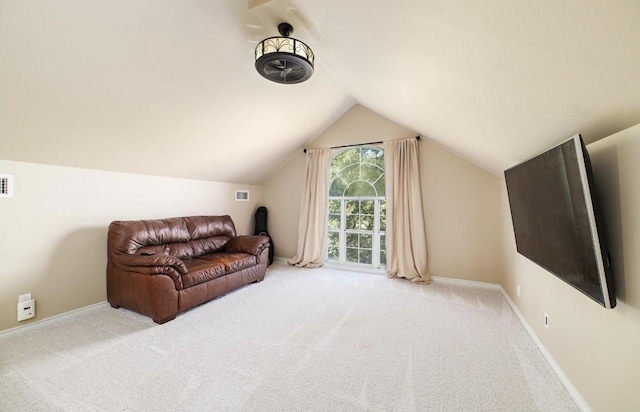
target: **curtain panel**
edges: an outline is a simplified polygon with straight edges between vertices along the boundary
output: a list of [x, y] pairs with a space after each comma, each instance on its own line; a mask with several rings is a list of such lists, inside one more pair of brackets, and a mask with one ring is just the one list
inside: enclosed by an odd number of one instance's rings
[[405, 278], [417, 283], [430, 283], [431, 279], [427, 262], [427, 249], [420, 180], [418, 143], [415, 138], [389, 140], [383, 143], [384, 153], [385, 179], [387, 206], [387, 220], [386, 239], [388, 276], [394, 278]]
[[328, 200], [331, 154], [331, 148], [325, 149], [307, 149], [306, 156], [307, 161], [298, 228], [298, 239], [296, 256], [288, 260], [290, 264], [301, 267], [315, 268], [323, 265], [327, 252]]

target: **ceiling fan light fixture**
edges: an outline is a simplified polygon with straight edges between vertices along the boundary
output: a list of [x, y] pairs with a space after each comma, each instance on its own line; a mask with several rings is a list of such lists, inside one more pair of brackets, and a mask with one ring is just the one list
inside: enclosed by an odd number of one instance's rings
[[278, 25], [278, 29], [281, 36], [267, 38], [258, 43], [255, 49], [255, 65], [256, 69], [260, 75], [267, 79], [278, 83], [289, 84], [300, 83], [309, 79], [313, 73], [314, 69], [314, 54], [311, 48], [303, 42], [294, 38], [289, 37], [293, 31], [293, 27], [287, 23], [282, 23]]

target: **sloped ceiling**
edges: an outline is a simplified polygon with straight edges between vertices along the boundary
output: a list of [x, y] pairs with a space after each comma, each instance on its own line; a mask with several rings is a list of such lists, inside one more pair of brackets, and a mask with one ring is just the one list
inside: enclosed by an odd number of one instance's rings
[[[0, 159], [5, 159], [127, 172], [242, 183], [259, 183], [263, 175], [291, 156], [357, 103], [441, 144], [495, 174], [578, 132], [588, 143], [640, 122], [640, 3], [635, 0], [610, 2], [591, 0], [489, 2], [485, 1], [329, 0], [311, 2], [288, 0], [257, 1], [253, 0], [0, 0]], [[316, 71], [309, 81], [296, 85], [280, 85], [261, 78], [253, 68], [253, 49], [260, 39], [277, 34], [276, 25], [283, 20], [294, 24], [294, 36], [308, 43], [316, 51]]]

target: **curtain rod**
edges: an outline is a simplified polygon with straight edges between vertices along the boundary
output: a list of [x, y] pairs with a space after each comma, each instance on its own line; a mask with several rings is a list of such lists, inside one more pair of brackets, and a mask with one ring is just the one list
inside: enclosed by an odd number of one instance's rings
[[[384, 142], [382, 141], [378, 141], [376, 142], [372, 142], [355, 144], [336, 146], [329, 147], [332, 149], [362, 146], [376, 144], [380, 144]], [[420, 141], [421, 137], [420, 135], [419, 135], [414, 138], [419, 141]], [[305, 147], [303, 150], [304, 154], [305, 152], [306, 154], [307, 150]]]

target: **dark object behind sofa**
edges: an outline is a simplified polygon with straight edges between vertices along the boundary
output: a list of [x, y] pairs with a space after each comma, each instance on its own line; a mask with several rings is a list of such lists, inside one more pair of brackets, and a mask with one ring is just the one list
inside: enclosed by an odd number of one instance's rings
[[273, 264], [274, 256], [274, 250], [273, 241], [267, 230], [267, 217], [268, 215], [266, 206], [261, 206], [257, 208], [255, 215], [255, 224], [254, 235], [268, 236], [269, 240], [269, 265]]
[[238, 236], [230, 216], [199, 216], [137, 221], [115, 221], [110, 224], [108, 233], [107, 298], [113, 308], [123, 307], [149, 316], [158, 324], [174, 319], [178, 314], [239, 287], [264, 279], [268, 262], [269, 239], [264, 236]]

